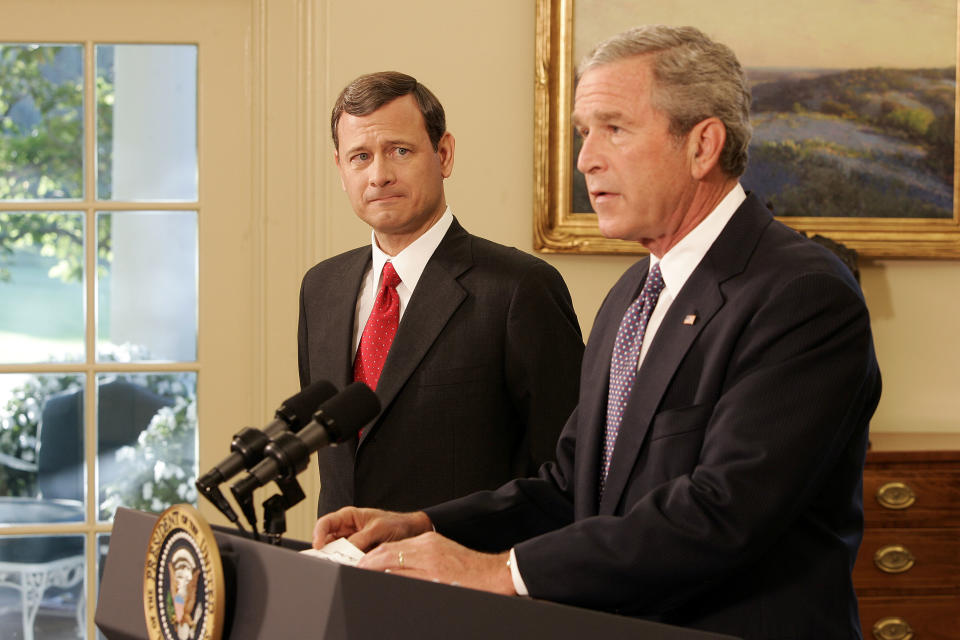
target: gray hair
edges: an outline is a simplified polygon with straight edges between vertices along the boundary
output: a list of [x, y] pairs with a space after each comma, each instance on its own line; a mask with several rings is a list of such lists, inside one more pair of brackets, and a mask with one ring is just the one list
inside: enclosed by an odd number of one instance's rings
[[669, 117], [671, 134], [679, 138], [687, 134], [698, 123], [709, 117], [717, 117], [726, 127], [726, 141], [719, 160], [721, 171], [733, 178], [742, 175], [746, 168], [748, 147], [752, 132], [749, 117], [751, 97], [742, 68], [733, 51], [725, 45], [714, 41], [694, 27], [677, 27], [661, 25], [646, 25], [631, 29], [601, 42], [580, 63], [577, 70], [578, 78], [590, 69], [639, 55], [653, 54], [653, 73], [655, 81], [652, 90], [652, 104]]

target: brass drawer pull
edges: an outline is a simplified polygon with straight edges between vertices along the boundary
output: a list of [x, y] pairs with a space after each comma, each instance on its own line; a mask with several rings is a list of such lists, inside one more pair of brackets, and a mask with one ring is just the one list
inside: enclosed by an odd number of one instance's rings
[[888, 545], [877, 550], [874, 556], [874, 562], [876, 567], [880, 570], [886, 573], [895, 574], [906, 572], [914, 565], [915, 559], [911, 552], [905, 547], [900, 545]]
[[878, 490], [876, 496], [877, 501], [882, 507], [893, 510], [905, 509], [913, 505], [916, 500], [916, 495], [912, 489], [907, 485], [901, 482], [890, 482], [881, 486]]
[[914, 636], [913, 630], [905, 619], [897, 617], [888, 617], [877, 621], [872, 628], [872, 632], [876, 640], [911, 640]]

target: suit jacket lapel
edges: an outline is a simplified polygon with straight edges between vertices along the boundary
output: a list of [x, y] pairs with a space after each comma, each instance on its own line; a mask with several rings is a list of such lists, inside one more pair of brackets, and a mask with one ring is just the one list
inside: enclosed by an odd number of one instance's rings
[[[456, 279], [472, 265], [470, 235], [455, 220], [427, 264], [419, 280], [402, 318], [377, 385], [377, 392], [382, 408], [381, 415], [387, 411], [389, 406], [414, 372], [453, 314], [467, 296], [466, 292]], [[360, 445], [379, 427], [379, 418], [374, 424], [364, 430]]]
[[341, 389], [353, 381], [353, 363], [354, 357], [353, 346], [356, 305], [364, 275], [372, 260], [372, 252], [368, 249], [359, 251], [342, 265], [342, 270], [331, 279], [331, 286], [340, 290], [353, 292], [353, 295], [330, 295], [325, 298], [331, 302], [326, 316], [329, 320], [328, 330], [324, 334], [325, 345], [321, 352], [328, 360], [329, 364], [327, 368], [335, 379], [330, 381]]
[[[724, 304], [724, 297], [719, 286], [726, 280], [743, 271], [763, 230], [773, 218], [756, 197], [748, 197], [721, 233], [683, 287], [663, 319], [640, 369], [624, 412], [622, 427], [618, 435], [602, 500], [599, 509], [599, 514], [613, 514], [616, 509], [667, 387], [695, 339]], [[684, 324], [683, 319], [689, 315], [696, 315], [696, 320], [693, 325]], [[605, 421], [601, 418], [601, 431]]]
[[[314, 297], [325, 306], [313, 313], [317, 319], [309, 331], [320, 333], [319, 344], [312, 349], [314, 358], [323, 359], [310, 368], [318, 373], [311, 379], [327, 379], [340, 389], [353, 381], [353, 337], [356, 306], [364, 275], [372, 259], [372, 252], [368, 246], [351, 251], [327, 273], [322, 283], [322, 293]], [[353, 486], [354, 446], [342, 446], [326, 448], [319, 454], [325, 458], [328, 471], [322, 479], [325, 491], [334, 495], [340, 495], [344, 504], [353, 503]]]
[[[604, 514], [614, 513], [622, 493], [631, 475], [634, 463], [644, 442], [661, 400], [673, 376], [693, 342], [723, 303], [718, 283], [707, 278], [697, 278], [708, 282], [696, 282], [692, 276], [678, 298], [674, 301], [659, 328], [638, 373], [623, 415], [622, 425], [618, 435], [599, 513]], [[690, 314], [696, 315], [697, 321], [692, 325], [684, 325], [681, 319]], [[697, 287], [692, 295], [683, 294]]]
[[601, 457], [602, 444], [604, 439], [610, 363], [619, 324], [628, 307], [641, 292], [649, 266], [649, 258], [634, 264], [624, 277], [626, 281], [634, 280], [633, 286], [616, 287], [610, 292], [602, 307], [609, 310], [595, 320], [589, 340], [590, 348], [586, 354], [581, 374], [581, 388], [578, 409], [578, 423], [584, 427], [583, 434], [578, 434], [576, 455], [576, 500], [575, 509], [577, 517], [584, 517], [597, 513], [597, 499], [599, 491], [599, 476], [597, 464]]

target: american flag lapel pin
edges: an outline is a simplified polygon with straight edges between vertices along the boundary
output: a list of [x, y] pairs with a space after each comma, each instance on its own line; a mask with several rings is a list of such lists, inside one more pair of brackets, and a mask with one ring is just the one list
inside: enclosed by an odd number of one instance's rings
[[697, 314], [687, 314], [683, 320], [683, 324], [690, 326], [694, 325], [697, 319]]

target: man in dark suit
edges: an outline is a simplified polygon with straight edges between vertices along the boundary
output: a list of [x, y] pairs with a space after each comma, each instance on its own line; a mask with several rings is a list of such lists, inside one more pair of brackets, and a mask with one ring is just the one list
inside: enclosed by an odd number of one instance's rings
[[343, 90], [333, 110], [331, 126], [342, 184], [357, 215], [372, 227], [372, 244], [337, 256], [314, 266], [303, 279], [299, 327], [299, 365], [301, 385], [324, 379], [340, 386], [360, 379], [376, 390], [383, 411], [353, 441], [319, 451], [321, 486], [318, 510], [320, 515], [347, 505], [413, 510], [531, 474], [553, 455], [559, 432], [575, 403], [583, 344], [568, 290], [558, 272], [539, 258], [467, 234], [446, 205], [442, 183], [453, 168], [454, 139], [446, 129], [443, 108], [431, 92], [409, 75], [387, 72], [361, 76]]
[[694, 29], [658, 26], [633, 29], [600, 45], [581, 66], [573, 119], [584, 143], [578, 161], [605, 235], [641, 242], [652, 254], [629, 269], [610, 291], [597, 316], [584, 358], [579, 403], [559, 440], [556, 463], [545, 464], [537, 476], [411, 514], [346, 509], [317, 521], [314, 545], [345, 535], [362, 549], [372, 549], [359, 565], [509, 594], [516, 593], [750, 638], [859, 638], [860, 632], [851, 572], [862, 533], [862, 472], [869, 422], [879, 399], [880, 381], [865, 302], [853, 276], [832, 254], [776, 221], [756, 197], [746, 195], [737, 181], [746, 166], [750, 98], [743, 72], [732, 51]]

